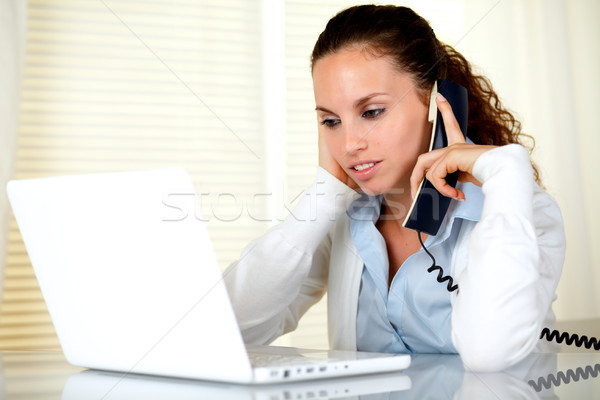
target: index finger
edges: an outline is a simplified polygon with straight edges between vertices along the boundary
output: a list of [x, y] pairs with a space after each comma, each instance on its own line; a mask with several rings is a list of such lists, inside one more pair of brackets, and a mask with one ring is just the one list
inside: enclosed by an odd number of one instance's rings
[[448, 146], [456, 143], [465, 143], [465, 138], [455, 117], [451, 106], [441, 93], [437, 93], [436, 98], [436, 103], [439, 110], [442, 116], [445, 129], [448, 141]]

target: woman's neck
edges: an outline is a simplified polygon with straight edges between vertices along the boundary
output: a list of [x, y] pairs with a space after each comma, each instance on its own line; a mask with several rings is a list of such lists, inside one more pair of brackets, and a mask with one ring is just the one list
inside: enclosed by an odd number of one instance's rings
[[399, 194], [389, 193], [383, 194], [384, 200], [381, 211], [380, 219], [395, 221], [401, 226], [410, 209], [412, 202], [409, 191], [403, 190], [398, 190]]
[[389, 263], [388, 288], [391, 283], [398, 270], [408, 257], [418, 251], [420, 246], [416, 232], [402, 226], [405, 217], [410, 206], [410, 202], [396, 199], [390, 202], [384, 195], [385, 200], [382, 205], [380, 217], [376, 225], [385, 241]]

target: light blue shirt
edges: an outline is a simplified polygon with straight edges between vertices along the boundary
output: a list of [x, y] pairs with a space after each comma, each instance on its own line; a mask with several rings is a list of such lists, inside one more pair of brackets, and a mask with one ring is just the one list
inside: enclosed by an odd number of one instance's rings
[[[451, 341], [451, 311], [450, 294], [446, 288], [447, 282], [440, 283], [436, 280], [437, 271], [430, 273], [426, 270], [433, 264], [431, 258], [421, 249], [406, 259], [394, 277], [388, 290], [389, 264], [385, 241], [375, 225], [379, 218], [383, 197], [379, 195], [375, 197], [364, 195], [360, 198], [354, 201], [348, 211], [352, 239], [364, 263], [358, 302], [356, 333], [358, 350], [365, 351], [403, 353], [457, 353]], [[480, 188], [470, 183], [460, 184], [467, 200], [463, 202], [452, 202], [445, 220], [436, 236], [429, 236], [425, 242], [427, 249], [434, 255], [437, 264], [444, 268], [444, 275], [449, 274], [452, 256], [463, 219], [479, 221], [483, 203], [483, 195]]]

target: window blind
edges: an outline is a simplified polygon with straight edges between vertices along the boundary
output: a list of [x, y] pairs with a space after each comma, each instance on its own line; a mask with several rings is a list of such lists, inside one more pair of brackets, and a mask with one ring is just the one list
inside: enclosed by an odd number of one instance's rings
[[[261, 79], [261, 31], [258, 10], [253, 2], [230, 0], [198, 1], [124, 0], [30, 0], [28, 6], [28, 31], [18, 138], [16, 178], [23, 178], [178, 166], [186, 169], [192, 177], [197, 193], [202, 193], [203, 210], [220, 264], [223, 268], [236, 258], [245, 245], [264, 230], [266, 224], [251, 217], [266, 213], [260, 198], [252, 196], [264, 190], [264, 146], [262, 134]], [[14, 219], [10, 227], [0, 328], [0, 345], [4, 348], [58, 348], [58, 342]]]

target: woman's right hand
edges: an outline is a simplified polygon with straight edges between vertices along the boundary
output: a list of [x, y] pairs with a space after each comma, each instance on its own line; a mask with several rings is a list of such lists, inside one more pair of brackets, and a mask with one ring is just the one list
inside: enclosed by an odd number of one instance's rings
[[318, 144], [319, 152], [319, 166], [326, 170], [336, 178], [354, 190], [359, 191], [359, 187], [357, 183], [350, 177], [333, 157], [329, 151], [322, 132], [319, 132]]

